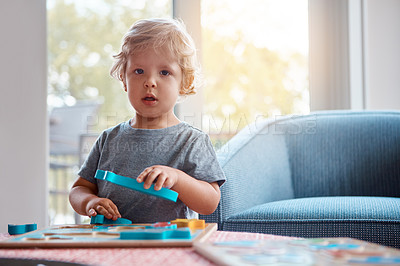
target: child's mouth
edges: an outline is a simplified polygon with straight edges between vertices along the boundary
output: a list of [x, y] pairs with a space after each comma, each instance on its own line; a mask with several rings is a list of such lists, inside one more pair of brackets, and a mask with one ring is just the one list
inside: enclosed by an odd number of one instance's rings
[[147, 95], [143, 98], [142, 99], [143, 103], [147, 105], [153, 105], [157, 102], [157, 98], [155, 96], [151, 95]]

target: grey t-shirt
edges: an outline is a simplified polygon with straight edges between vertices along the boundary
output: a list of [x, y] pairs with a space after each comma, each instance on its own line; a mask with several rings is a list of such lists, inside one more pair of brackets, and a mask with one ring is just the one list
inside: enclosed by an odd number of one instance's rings
[[94, 178], [97, 169], [113, 172], [117, 174], [135, 179], [145, 168], [155, 165], [166, 165], [183, 171], [194, 178], [208, 182], [217, 182], [220, 186], [227, 180], [217, 160], [216, 155], [208, 135], [184, 122], [162, 129], [136, 129], [131, 127], [128, 121], [104, 131], [98, 138], [78, 174], [81, 177], [97, 185], [98, 189], [98, 196], [110, 199], [116, 204], [122, 217], [129, 219], [136, 223], [149, 223], [173, 220], [177, 218], [197, 218], [197, 213], [187, 207], [179, 199], [175, 202], [138, 192], [103, 180], [99, 180]]

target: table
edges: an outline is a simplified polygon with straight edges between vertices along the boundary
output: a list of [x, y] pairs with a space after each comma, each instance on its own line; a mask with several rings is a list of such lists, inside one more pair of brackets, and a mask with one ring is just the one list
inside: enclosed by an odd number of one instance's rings
[[[78, 263], [90, 265], [162, 265], [216, 265], [195, 252], [193, 248], [188, 247], [182, 248], [88, 248], [84, 249], [80, 248], [52, 249], [0, 249], [0, 258], [16, 258], [33, 259], [54, 260]], [[239, 232], [216, 231], [207, 240], [211, 242], [222, 241], [250, 240], [275, 239], [291, 239], [293, 238], [264, 234]], [[8, 234], [0, 234], [0, 240], [4, 240], [10, 237]]]

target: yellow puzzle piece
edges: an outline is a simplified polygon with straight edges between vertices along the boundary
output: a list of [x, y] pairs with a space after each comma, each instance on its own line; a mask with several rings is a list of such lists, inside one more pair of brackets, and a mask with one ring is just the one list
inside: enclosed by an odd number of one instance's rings
[[178, 228], [187, 227], [192, 230], [203, 229], [205, 229], [205, 220], [197, 219], [178, 219], [171, 221], [172, 224], [176, 224]]

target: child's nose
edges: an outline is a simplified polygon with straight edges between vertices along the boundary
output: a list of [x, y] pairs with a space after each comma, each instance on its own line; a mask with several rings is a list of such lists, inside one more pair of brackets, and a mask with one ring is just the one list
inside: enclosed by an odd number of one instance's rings
[[152, 77], [148, 77], [145, 81], [144, 86], [147, 88], [155, 88], [157, 87], [156, 83], [157, 84], [155, 79]]

